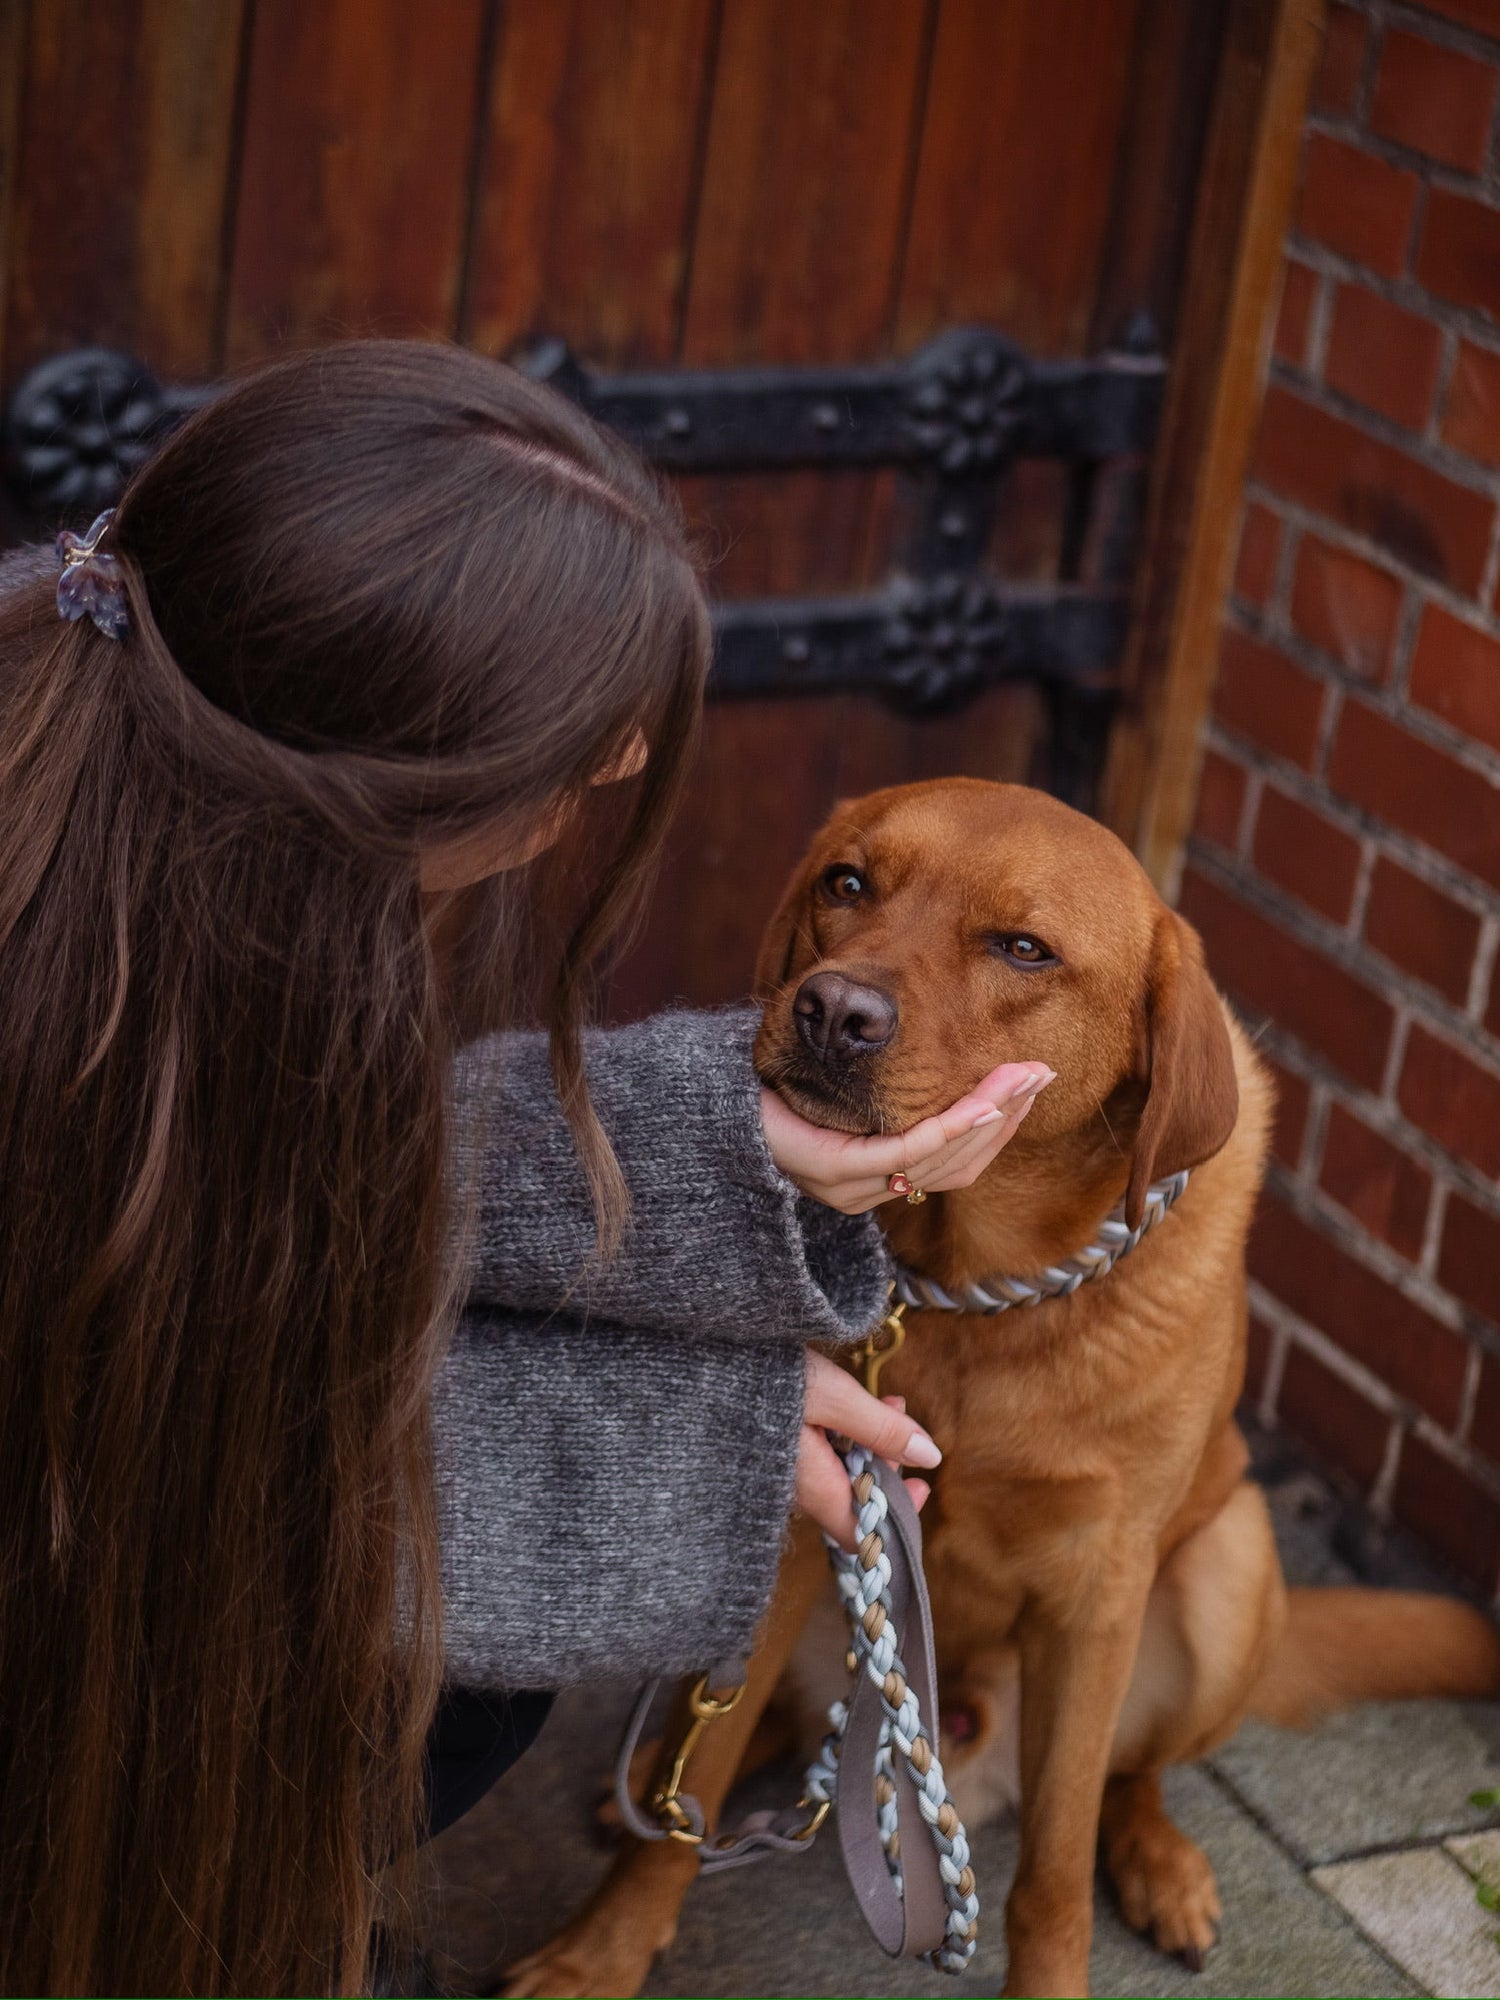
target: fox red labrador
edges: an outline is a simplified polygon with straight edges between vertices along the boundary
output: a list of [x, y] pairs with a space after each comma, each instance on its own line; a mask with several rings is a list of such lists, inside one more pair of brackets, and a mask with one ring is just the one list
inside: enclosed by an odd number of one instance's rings
[[[1127, 1920], [1192, 1960], [1212, 1944], [1221, 1910], [1210, 1860], [1165, 1814], [1159, 1780], [1163, 1767], [1200, 1758], [1251, 1713], [1292, 1724], [1361, 1698], [1497, 1692], [1500, 1641], [1478, 1612], [1436, 1597], [1352, 1590], [1288, 1590], [1233, 1413], [1242, 1387], [1246, 1322], [1244, 1240], [1260, 1181], [1272, 1095], [1265, 1070], [1208, 979], [1197, 934], [1164, 904], [1128, 850], [1105, 829], [1039, 792], [956, 779], [887, 790], [838, 807], [791, 881], [766, 935], [757, 978], [766, 1011], [755, 1054], [760, 1074], [804, 1117], [847, 1132], [900, 1131], [944, 1106], [1002, 1061], [1043, 1060], [1057, 1073], [1013, 1141], [971, 1188], [880, 1210], [892, 1250], [904, 1265], [956, 1294], [997, 1274], [1036, 1275], [1087, 1247], [1115, 1208], [1135, 1227], [1155, 1185], [1192, 1170], [1173, 1209], [1097, 1282], [997, 1317], [947, 1309], [912, 1312], [906, 1346], [879, 1385], [900, 1393], [946, 1453], [923, 1523], [945, 1709], [966, 1717], [965, 1740], [942, 1748], [959, 1807], [971, 1821], [1011, 1803], [1020, 1811], [1020, 1863], [1005, 1911], [1009, 1993], [1075, 1995], [1087, 1992], [1095, 1860], [1100, 1849]], [[697, 1861], [691, 1847], [629, 1845], [581, 1919], [512, 1975], [518, 1994], [633, 1994], [673, 1930]], [[704, 1735], [688, 1777], [705, 1808], [717, 1810], [805, 1628], [824, 1630], [825, 1664], [837, 1678], [842, 1643], [816, 1607], [825, 1579], [816, 1537], [798, 1528], [740, 1708]]]

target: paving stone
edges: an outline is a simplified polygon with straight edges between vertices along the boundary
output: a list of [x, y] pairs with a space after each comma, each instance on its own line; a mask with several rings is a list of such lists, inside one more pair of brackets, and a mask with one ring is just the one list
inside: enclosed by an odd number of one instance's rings
[[[508, 1964], [543, 1941], [582, 1902], [606, 1869], [608, 1856], [588, 1832], [591, 1809], [619, 1723], [624, 1697], [589, 1693], [563, 1699], [535, 1752], [432, 1848], [438, 1882], [423, 1929], [438, 1972], [456, 1991], [484, 1991]], [[1404, 1994], [1414, 1991], [1209, 1776], [1189, 1771], [1170, 1774], [1167, 1798], [1184, 1829], [1204, 1846], [1216, 1865], [1226, 1908], [1225, 1937], [1197, 1978], [1125, 1929], [1103, 1884], [1097, 1893], [1094, 1986], [1101, 1995]], [[887, 1959], [871, 1939], [849, 1895], [835, 1841], [824, 1839], [806, 1854], [697, 1882], [687, 1898], [677, 1942], [658, 1962], [646, 1991], [655, 1996], [765, 1994], [961, 1995], [964, 1988], [935, 1973]], [[979, 1957], [966, 1984], [974, 1993], [996, 1992], [1004, 1976], [1003, 1907], [1017, 1856], [1014, 1828], [1007, 1825], [979, 1829], [974, 1842], [984, 1921]], [[783, 1766], [743, 1788], [735, 1809], [785, 1802], [797, 1773]]]
[[1211, 1760], [1212, 1766], [1257, 1817], [1305, 1864], [1328, 1863], [1382, 1847], [1396, 1847], [1496, 1824], [1500, 1815], [1468, 1805], [1471, 1792], [1500, 1785], [1500, 1709], [1485, 1703], [1375, 1703], [1334, 1718], [1307, 1734], [1249, 1721]]
[[1403, 1995], [1420, 1991], [1383, 1957], [1340, 1911], [1313, 1889], [1298, 1868], [1207, 1773], [1200, 1769], [1170, 1772], [1164, 1785], [1166, 1800], [1175, 1822], [1202, 1847], [1213, 1863], [1225, 1911], [1219, 1944], [1209, 1955], [1203, 1975], [1193, 1976], [1179, 1960], [1167, 1958], [1125, 1927], [1106, 1894], [1100, 1898], [1093, 1967], [1097, 1995]]
[[1482, 1833], [1450, 1838], [1443, 1844], [1472, 1878], [1500, 1895], [1500, 1829]]
[[1374, 1856], [1315, 1869], [1312, 1879], [1354, 1917], [1361, 1927], [1426, 1991], [1447, 1996], [1492, 1996], [1500, 1991], [1500, 1945], [1496, 1916], [1477, 1903], [1474, 1882], [1448, 1851], [1430, 1846]]

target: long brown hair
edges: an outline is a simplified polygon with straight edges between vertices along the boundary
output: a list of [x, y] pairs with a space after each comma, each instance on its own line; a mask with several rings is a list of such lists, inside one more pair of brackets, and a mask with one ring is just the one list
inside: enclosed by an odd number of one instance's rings
[[[586, 969], [637, 901], [673, 801], [698, 710], [710, 643], [700, 576], [673, 500], [621, 442], [518, 372], [452, 347], [371, 341], [302, 353], [243, 380], [194, 417], [130, 480], [105, 543], [122, 562], [132, 628], [123, 643], [56, 617], [52, 570], [0, 599], [0, 1557], [0, 1983], [8, 1992], [329, 1992], [360, 1988], [378, 1873], [412, 1848], [441, 1653], [427, 1395], [460, 1280], [449, 1057], [466, 1028], [519, 1018], [544, 975], [556, 1073], [608, 1235], [619, 1223], [622, 1185], [582, 1081], [577, 1024]], [[496, 876], [462, 926], [462, 994], [439, 976], [419, 892], [418, 848], [573, 804], [640, 730], [651, 751], [553, 951], [545, 865]]]

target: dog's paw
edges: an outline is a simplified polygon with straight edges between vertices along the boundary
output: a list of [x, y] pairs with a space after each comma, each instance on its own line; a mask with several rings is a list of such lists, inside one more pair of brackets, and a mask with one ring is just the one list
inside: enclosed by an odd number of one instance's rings
[[586, 1996], [629, 1996], [638, 1993], [646, 1978], [653, 1953], [649, 1949], [641, 1955], [626, 1951], [596, 1956], [591, 1950], [575, 1951], [569, 1938], [561, 1937], [510, 1967], [498, 1992], [507, 2000], [531, 2000], [546, 1995], [548, 2000], [585, 2000]]
[[632, 1894], [630, 1881], [606, 1886], [602, 1892], [564, 1931], [508, 1969], [498, 1992], [508, 2000], [585, 2000], [585, 1996], [608, 1996], [608, 2000], [628, 2000], [643, 1987], [656, 1953], [671, 1943], [676, 1931], [676, 1898], [663, 1902], [649, 1894]]
[[1160, 1950], [1181, 1956], [1191, 1971], [1202, 1972], [1205, 1956], [1217, 1940], [1222, 1908], [1211, 1863], [1200, 1848], [1163, 1816], [1132, 1825], [1108, 1846], [1107, 1861], [1124, 1917], [1134, 1929], [1150, 1935]]

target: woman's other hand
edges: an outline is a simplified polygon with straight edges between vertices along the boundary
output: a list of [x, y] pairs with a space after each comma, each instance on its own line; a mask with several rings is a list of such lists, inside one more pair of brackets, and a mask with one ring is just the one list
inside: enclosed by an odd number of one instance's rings
[[924, 1120], [902, 1135], [855, 1136], [816, 1126], [797, 1115], [771, 1089], [761, 1088], [762, 1119], [768, 1147], [778, 1167], [805, 1192], [826, 1205], [849, 1214], [862, 1213], [893, 1197], [888, 1178], [898, 1172], [928, 1193], [966, 1187], [979, 1176], [1011, 1138], [1054, 1073], [1042, 1062], [1000, 1065], [946, 1111]]
[[[849, 1373], [822, 1353], [807, 1349], [803, 1422], [797, 1457], [794, 1504], [847, 1549], [853, 1549], [855, 1523], [850, 1480], [826, 1433], [834, 1431], [872, 1450], [893, 1465], [912, 1465], [929, 1470], [940, 1462], [941, 1451], [923, 1429], [904, 1414], [904, 1400], [898, 1397], [874, 1398]], [[920, 1509], [930, 1490], [927, 1482], [919, 1479], [906, 1482], [914, 1504]]]

